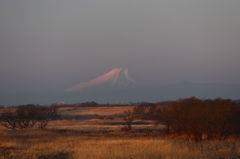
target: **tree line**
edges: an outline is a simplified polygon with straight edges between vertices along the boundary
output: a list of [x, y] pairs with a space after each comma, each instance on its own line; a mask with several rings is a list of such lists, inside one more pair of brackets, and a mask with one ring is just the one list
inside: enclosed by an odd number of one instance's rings
[[135, 107], [132, 113], [137, 119], [153, 120], [166, 126], [165, 131], [169, 134], [184, 135], [197, 141], [204, 139], [210, 139], [214, 138], [223, 139], [232, 136], [240, 135], [240, 104], [228, 99], [217, 99], [211, 100], [209, 99], [203, 100], [193, 97], [192, 98], [184, 99], [179, 100], [162, 105], [155, 104], [145, 105]]

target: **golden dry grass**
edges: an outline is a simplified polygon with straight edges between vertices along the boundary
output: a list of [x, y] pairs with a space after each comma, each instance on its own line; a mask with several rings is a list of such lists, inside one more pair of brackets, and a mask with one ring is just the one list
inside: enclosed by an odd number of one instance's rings
[[65, 115], [89, 115], [93, 114], [102, 115], [110, 115], [119, 114], [129, 110], [131, 111], [134, 107], [135, 106], [103, 106], [101, 107], [64, 107], [59, 109], [60, 113], [60, 114]]
[[[115, 124], [118, 123], [123, 123], [125, 122], [123, 118], [121, 117], [116, 117], [109, 119], [108, 116], [112, 116], [124, 113], [124, 112], [130, 110], [130, 111], [135, 107], [133, 106], [110, 106], [92, 107], [88, 107], [84, 106], [86, 107], [62, 107], [58, 108], [58, 112], [60, 115], [70, 117], [70, 119], [58, 120], [50, 122], [50, 123], [47, 128], [54, 129], [58, 129], [77, 130], [81, 130], [85, 131], [94, 130], [115, 130], [113, 131], [120, 130], [124, 126], [120, 124]], [[149, 121], [144, 121], [148, 124], [134, 125], [133, 127], [137, 129], [138, 128], [151, 128], [156, 127], [153, 122]], [[93, 116], [92, 118], [82, 119], [80, 120], [75, 118], [79, 116], [87, 116], [89, 115], [93, 115]], [[98, 116], [94, 119], [94, 115]], [[135, 120], [135, 122], [137, 121], [139, 120]], [[97, 117], [100, 117], [100, 119], [98, 118]]]
[[5, 139], [1, 140], [1, 146], [6, 146], [16, 148], [16, 149], [11, 151], [11, 155], [16, 158], [23, 159], [37, 159], [41, 156], [63, 152], [69, 153], [72, 158], [77, 159], [221, 159], [219, 158], [228, 159], [232, 159], [237, 157], [237, 153], [239, 153], [239, 146], [235, 144], [235, 150], [232, 144], [234, 142], [228, 142], [212, 141], [203, 143], [202, 151], [200, 150], [200, 146], [192, 143], [187, 143], [182, 140], [165, 139], [156, 137], [126, 138], [122, 137], [114, 138], [91, 138], [86, 136], [60, 135], [52, 132], [44, 131], [25, 131], [17, 134], [6, 135]]
[[[148, 134], [148, 132], [140, 132], [136, 131], [128, 132], [124, 132], [120, 130], [122, 125], [117, 124], [112, 126], [111, 122], [120, 122], [124, 120], [118, 118], [116, 119], [100, 119], [66, 120], [58, 120], [50, 122], [46, 130], [40, 130], [36, 129], [11, 131], [0, 126], [0, 159], [239, 159], [240, 152], [239, 141], [235, 140], [229, 141], [208, 141], [201, 144], [197, 144], [185, 141], [186, 140], [159, 137], [159, 134]], [[66, 107], [59, 110], [62, 114], [75, 115], [87, 114], [110, 115], [119, 114], [133, 107], [110, 107], [80, 108], [70, 108]], [[147, 128], [151, 129], [157, 127], [154, 125], [133, 125], [133, 130], [138, 130], [138, 128]]]

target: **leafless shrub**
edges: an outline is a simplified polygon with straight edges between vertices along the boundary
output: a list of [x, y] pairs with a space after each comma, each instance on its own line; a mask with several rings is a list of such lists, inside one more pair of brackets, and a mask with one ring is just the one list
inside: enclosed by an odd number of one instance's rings
[[0, 117], [0, 124], [5, 127], [9, 129], [20, 129], [31, 128], [35, 126], [37, 123], [39, 128], [45, 128], [50, 120], [54, 119], [56, 116], [57, 115], [55, 107], [43, 107], [32, 105], [23, 105], [17, 107], [15, 112], [6, 112], [1, 114]]
[[129, 111], [124, 112], [125, 116], [124, 115], [124, 120], [126, 125], [121, 129], [124, 131], [128, 131], [132, 129], [132, 123], [134, 119], [134, 115], [133, 112]]

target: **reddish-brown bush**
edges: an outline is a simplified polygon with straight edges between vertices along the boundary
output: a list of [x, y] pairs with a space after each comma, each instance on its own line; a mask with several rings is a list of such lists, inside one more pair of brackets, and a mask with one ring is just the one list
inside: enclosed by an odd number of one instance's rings
[[157, 121], [167, 125], [167, 131], [170, 133], [179, 134], [183, 134], [192, 138], [197, 141], [202, 140], [203, 136], [208, 139], [213, 138], [225, 138], [231, 135], [240, 135], [240, 128], [239, 124], [240, 120], [240, 105], [236, 103], [231, 100], [222, 99], [208, 100], [201, 100], [194, 97], [192, 98], [184, 99], [172, 102], [166, 105], [162, 106], [147, 106], [137, 107], [134, 109], [134, 113], [141, 118]]

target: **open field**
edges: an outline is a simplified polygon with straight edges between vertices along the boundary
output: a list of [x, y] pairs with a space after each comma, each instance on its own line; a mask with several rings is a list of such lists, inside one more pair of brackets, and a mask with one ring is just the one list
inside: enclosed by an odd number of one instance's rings
[[60, 114], [64, 114], [77, 115], [87, 115], [91, 114], [106, 115], [110, 115], [119, 114], [123, 113], [123, 112], [128, 110], [132, 110], [134, 106], [103, 106], [99, 107], [60, 107], [59, 110]]
[[84, 134], [68, 133], [62, 133], [47, 131], [24, 131], [20, 132], [8, 133], [8, 135], [1, 134], [1, 152], [2, 158], [36, 159], [68, 159], [72, 158], [77, 159], [146, 159], [216, 159], [224, 158], [229, 159], [236, 159], [240, 157], [238, 156], [239, 150], [239, 141], [235, 142], [230, 141], [221, 142], [217, 141], [205, 142], [202, 146], [192, 143], [188, 143], [182, 140], [175, 140], [156, 137], [105, 137], [95, 137]]
[[87, 107], [83, 108], [79, 107], [63, 108], [57, 109], [62, 116], [62, 120], [51, 121], [45, 130], [34, 129], [20, 130], [8, 130], [5, 128], [1, 127], [0, 132], [0, 159], [236, 159], [240, 158], [240, 141], [236, 139], [231, 139], [224, 141], [206, 141], [197, 144], [192, 142], [180, 139], [174, 139], [170, 137], [163, 136], [160, 131], [162, 127], [161, 125], [156, 126], [155, 123], [148, 121], [135, 121], [133, 124], [133, 129], [129, 132], [122, 131], [121, 128], [125, 125], [121, 115], [125, 111], [134, 108], [130, 106], [125, 106], [123, 107]]
[[[81, 107], [59, 108], [59, 113], [62, 117], [62, 120], [56, 120], [51, 122], [48, 126], [48, 128], [52, 129], [56, 129], [75, 130], [88, 132], [91, 131], [119, 131], [122, 129], [123, 125], [125, 122], [123, 119], [124, 112], [130, 110], [130, 112], [133, 108], [133, 106], [115, 106], [111, 107], [107, 106], [109, 107]], [[138, 120], [134, 121], [133, 126], [136, 129], [143, 129], [147, 128], [156, 129], [161, 128], [161, 126], [156, 127], [152, 121], [143, 121]]]

